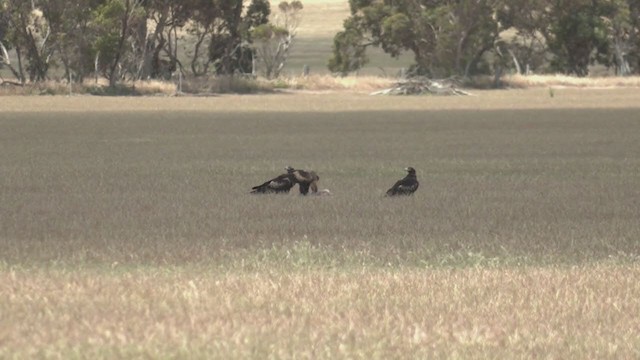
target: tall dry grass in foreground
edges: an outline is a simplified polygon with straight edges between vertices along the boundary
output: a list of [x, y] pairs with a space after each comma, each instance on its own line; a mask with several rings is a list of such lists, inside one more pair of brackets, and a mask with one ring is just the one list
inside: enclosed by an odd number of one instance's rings
[[640, 266], [599, 266], [551, 268], [431, 270], [400, 269], [382, 270], [275, 272], [213, 274], [205, 270], [166, 267], [129, 270], [115, 268], [109, 271], [87, 269], [75, 270], [23, 270], [3, 267], [0, 273], [0, 305], [2, 324], [0, 328], [0, 357], [5, 358], [243, 358], [311, 358], [318, 359], [353, 358], [363, 359], [414, 358], [473, 359], [499, 358], [546, 359], [631, 359], [639, 357], [640, 348], [640, 293]]

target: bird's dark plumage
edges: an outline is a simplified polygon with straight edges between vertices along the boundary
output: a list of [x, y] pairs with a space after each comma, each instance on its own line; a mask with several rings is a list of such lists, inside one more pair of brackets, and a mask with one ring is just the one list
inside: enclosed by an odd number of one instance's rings
[[313, 171], [307, 171], [298, 169], [293, 171], [293, 174], [299, 186], [300, 193], [306, 196], [311, 188], [312, 193], [316, 193], [318, 190], [317, 183], [320, 179], [318, 175]]
[[293, 173], [294, 169], [288, 166], [285, 168], [287, 172], [263, 183], [263, 184], [253, 187], [251, 193], [256, 194], [281, 193], [288, 193], [292, 187], [296, 184], [296, 179]]
[[386, 196], [411, 195], [418, 189], [419, 185], [417, 178], [415, 168], [409, 167], [405, 169], [408, 173], [406, 177], [398, 181], [386, 192]]

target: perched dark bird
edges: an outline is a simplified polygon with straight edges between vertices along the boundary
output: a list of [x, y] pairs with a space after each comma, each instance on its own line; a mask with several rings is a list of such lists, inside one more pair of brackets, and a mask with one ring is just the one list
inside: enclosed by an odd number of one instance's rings
[[299, 184], [299, 190], [302, 195], [307, 195], [310, 188], [313, 194], [318, 191], [317, 183], [320, 179], [318, 175], [313, 171], [308, 171], [297, 169], [299, 170], [293, 170], [293, 174], [297, 183]]
[[417, 178], [415, 169], [411, 167], [405, 168], [409, 175], [398, 181], [386, 192], [386, 196], [407, 195], [412, 195], [418, 189], [419, 185]]
[[253, 187], [251, 193], [256, 194], [281, 193], [288, 193], [292, 187], [296, 184], [296, 178], [293, 172], [295, 171], [292, 167], [288, 166], [284, 169], [288, 172], [278, 176], [272, 179], [267, 181], [260, 185]]

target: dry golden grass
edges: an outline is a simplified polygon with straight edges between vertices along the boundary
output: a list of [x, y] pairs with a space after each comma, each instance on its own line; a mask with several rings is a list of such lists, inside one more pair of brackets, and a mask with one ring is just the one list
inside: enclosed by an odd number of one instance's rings
[[[309, 76], [284, 76], [271, 82], [275, 87], [296, 90], [323, 91], [343, 91], [369, 93], [394, 86], [399, 79], [392, 77], [374, 76], [368, 75], [339, 77], [339, 76], [313, 74]], [[511, 89], [560, 88], [593, 89], [636, 88], [640, 88], [640, 77], [597, 77], [581, 78], [557, 74], [555, 75], [513, 75], [507, 76], [501, 80], [503, 86]], [[493, 84], [493, 78], [478, 77], [469, 81], [470, 88], [476, 87], [491, 88]]]
[[550, 359], [633, 359], [639, 356], [640, 340], [640, 267], [636, 266], [593, 265], [585, 267], [424, 270], [416, 269], [288, 272], [268, 271], [253, 273], [219, 273], [208, 270], [165, 267], [130, 270], [114, 268], [108, 271], [88, 269], [71, 270], [3, 268], [0, 274], [0, 309], [2, 313], [0, 358], [222, 358], [226, 359], [305, 358], [324, 359], [347, 358], [447, 358], [482, 359], [491, 358]]
[[119, 83], [116, 89], [109, 89], [109, 85], [107, 80], [99, 77], [98, 81], [94, 80], [86, 80], [81, 84], [75, 83], [70, 87], [67, 82], [55, 81], [48, 81], [30, 84], [23, 86], [4, 86], [0, 87], [0, 96], [45, 95], [74, 95], [83, 94], [106, 95], [141, 95], [145, 96], [156, 95], [173, 95], [177, 92], [177, 87], [175, 83], [166, 81], [154, 80], [139, 81], [133, 82], [128, 81]]
[[392, 86], [395, 82], [395, 79], [373, 76], [357, 76], [337, 77], [329, 75], [309, 75], [311, 76], [283, 77], [274, 81], [275, 86], [287, 89], [317, 91], [340, 91], [363, 92], [368, 93]]
[[507, 86], [517, 88], [553, 87], [599, 88], [603, 88], [632, 87], [636, 88], [640, 87], [640, 77], [636, 76], [628, 77], [590, 77], [582, 78], [571, 76], [557, 74], [555, 75], [512, 75], [504, 78], [504, 82]]

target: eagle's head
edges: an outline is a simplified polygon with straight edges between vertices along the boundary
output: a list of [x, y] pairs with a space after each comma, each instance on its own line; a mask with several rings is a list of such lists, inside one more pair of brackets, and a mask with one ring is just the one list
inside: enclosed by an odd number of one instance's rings
[[406, 169], [405, 167], [405, 172], [406, 170], [409, 174], [414, 175], [416, 174], [416, 170], [412, 167], [407, 167]]
[[290, 166], [286, 166], [285, 169], [288, 172], [286, 173], [291, 173], [295, 171], [295, 169], [294, 168]]

